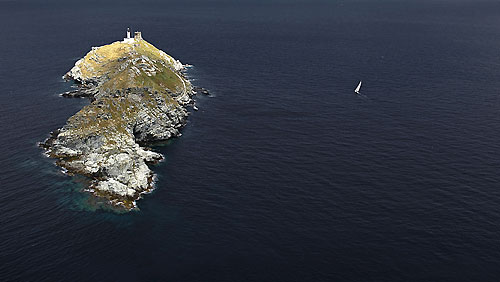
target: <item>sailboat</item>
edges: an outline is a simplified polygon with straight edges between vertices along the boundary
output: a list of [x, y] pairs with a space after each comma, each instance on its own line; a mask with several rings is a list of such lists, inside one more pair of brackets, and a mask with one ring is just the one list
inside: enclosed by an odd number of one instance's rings
[[358, 85], [354, 91], [356, 94], [360, 94], [360, 90], [362, 83], [362, 81], [360, 81]]

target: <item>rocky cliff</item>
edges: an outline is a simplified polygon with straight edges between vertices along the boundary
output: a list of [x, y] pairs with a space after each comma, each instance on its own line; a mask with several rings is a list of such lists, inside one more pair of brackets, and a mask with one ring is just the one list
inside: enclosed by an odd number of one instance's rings
[[95, 47], [83, 58], [76, 62], [74, 67], [62, 78], [75, 81], [77, 90], [64, 93], [63, 96], [90, 97], [91, 103], [72, 116], [62, 128], [51, 133], [51, 137], [41, 144], [49, 156], [57, 159], [56, 163], [72, 174], [81, 174], [90, 177], [92, 181], [88, 191], [96, 196], [108, 199], [112, 204], [129, 209], [136, 208], [136, 202], [143, 193], [152, 190], [153, 174], [148, 165], [162, 160], [162, 155], [143, 146], [154, 141], [164, 140], [180, 135], [179, 129], [185, 124], [188, 113], [186, 108], [192, 101], [193, 90], [191, 84], [183, 75], [182, 71], [184, 67], [181, 63], [141, 38], [128, 43], [118, 42], [99, 47]]

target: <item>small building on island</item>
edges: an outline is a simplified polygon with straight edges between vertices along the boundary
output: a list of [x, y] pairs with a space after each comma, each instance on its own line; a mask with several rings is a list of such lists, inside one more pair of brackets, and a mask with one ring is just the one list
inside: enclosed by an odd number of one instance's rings
[[137, 40], [142, 40], [142, 35], [140, 31], [136, 31], [134, 32], [134, 36], [132, 39], [131, 35], [130, 28], [127, 28], [127, 31], [126, 36], [123, 41], [125, 43], [134, 43], [136, 39]]
[[134, 34], [134, 39], [137, 40], [142, 40], [142, 35], [140, 31], [136, 31]]

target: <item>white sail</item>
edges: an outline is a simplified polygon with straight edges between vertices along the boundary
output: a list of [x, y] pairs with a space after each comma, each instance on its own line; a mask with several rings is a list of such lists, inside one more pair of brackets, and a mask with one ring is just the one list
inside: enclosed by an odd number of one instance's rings
[[362, 81], [360, 81], [358, 85], [354, 91], [355, 93], [359, 94], [360, 89], [361, 87]]

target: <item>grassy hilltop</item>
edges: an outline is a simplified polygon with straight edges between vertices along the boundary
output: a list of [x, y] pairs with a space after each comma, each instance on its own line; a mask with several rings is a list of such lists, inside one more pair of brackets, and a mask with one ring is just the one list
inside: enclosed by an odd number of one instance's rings
[[112, 90], [137, 87], [149, 87], [154, 90], [161, 91], [168, 89], [174, 92], [180, 90], [184, 87], [183, 79], [175, 73], [183, 66], [164, 52], [158, 49], [143, 39], [137, 39], [132, 43], [116, 42], [100, 47], [94, 48], [78, 63], [82, 78], [93, 78], [106, 76], [107, 80], [100, 88], [108, 91]]

